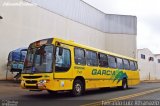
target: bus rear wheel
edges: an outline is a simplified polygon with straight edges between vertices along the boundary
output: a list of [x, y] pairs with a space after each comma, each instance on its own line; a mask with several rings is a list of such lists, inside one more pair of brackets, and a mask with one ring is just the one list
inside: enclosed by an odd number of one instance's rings
[[83, 94], [84, 92], [84, 85], [81, 80], [76, 80], [73, 82], [72, 95], [75, 96], [79, 96]]
[[120, 88], [123, 90], [128, 89], [128, 84], [127, 79], [123, 79], [122, 82], [122, 86]]

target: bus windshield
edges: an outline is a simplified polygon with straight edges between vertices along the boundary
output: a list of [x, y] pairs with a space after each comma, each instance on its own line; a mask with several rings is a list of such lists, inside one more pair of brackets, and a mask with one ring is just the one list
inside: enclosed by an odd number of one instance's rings
[[24, 69], [23, 73], [41, 73], [52, 72], [53, 55], [53, 45], [44, 45], [38, 48], [30, 48], [28, 51], [28, 53], [26, 57]]

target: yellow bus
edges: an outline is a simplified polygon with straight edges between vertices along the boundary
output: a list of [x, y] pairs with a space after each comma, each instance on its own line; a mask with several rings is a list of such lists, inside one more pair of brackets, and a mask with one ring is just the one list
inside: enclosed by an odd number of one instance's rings
[[53, 94], [59, 91], [64, 91], [69, 90], [74, 96], [78, 96], [84, 93], [86, 89], [99, 88], [114, 87], [118, 87], [122, 89], [126, 89], [130, 86], [138, 84], [140, 82], [139, 78], [139, 74], [137, 62], [135, 59], [124, 56], [109, 52], [101, 50], [87, 46], [73, 42], [74, 41], [65, 40], [57, 38], [50, 38], [46, 39], [40, 40], [30, 44], [24, 65], [24, 69], [21, 76], [21, 86], [23, 89], [34, 90], [46, 90], [50, 93]]

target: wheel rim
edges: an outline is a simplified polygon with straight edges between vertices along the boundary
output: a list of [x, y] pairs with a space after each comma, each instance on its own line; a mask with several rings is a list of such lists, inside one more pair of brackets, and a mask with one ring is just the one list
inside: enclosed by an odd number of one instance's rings
[[123, 89], [127, 89], [128, 88], [127, 81], [124, 81], [123, 88]]
[[81, 92], [81, 86], [78, 82], [75, 86], [76, 94], [80, 94]]
[[124, 89], [128, 88], [127, 87], [126, 83], [124, 83]]

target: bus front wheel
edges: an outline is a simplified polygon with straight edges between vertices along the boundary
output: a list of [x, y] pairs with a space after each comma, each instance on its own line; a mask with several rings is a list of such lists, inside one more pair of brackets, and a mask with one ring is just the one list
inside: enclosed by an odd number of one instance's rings
[[76, 80], [73, 82], [72, 95], [75, 96], [79, 96], [83, 94], [84, 92], [84, 85], [81, 80]]

